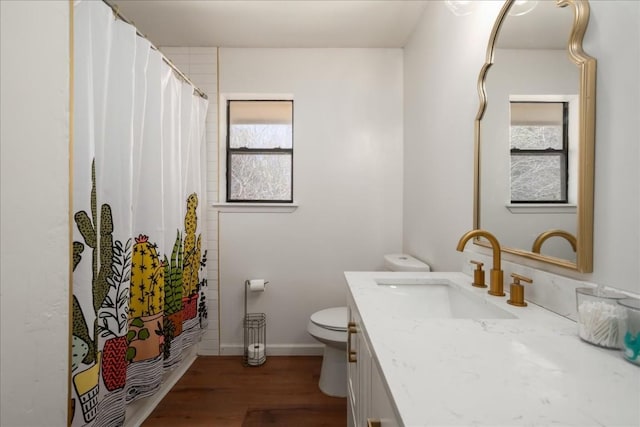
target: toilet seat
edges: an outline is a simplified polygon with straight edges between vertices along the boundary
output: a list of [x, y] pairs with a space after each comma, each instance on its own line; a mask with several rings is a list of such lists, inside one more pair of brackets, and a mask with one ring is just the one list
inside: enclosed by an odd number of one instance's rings
[[347, 307], [335, 307], [318, 311], [311, 315], [310, 321], [316, 325], [322, 328], [334, 331], [343, 332], [347, 331], [348, 316]]

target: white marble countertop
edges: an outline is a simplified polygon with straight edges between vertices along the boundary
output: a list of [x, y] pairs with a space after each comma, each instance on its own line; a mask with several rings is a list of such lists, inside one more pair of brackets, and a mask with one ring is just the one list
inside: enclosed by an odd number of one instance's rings
[[[408, 427], [427, 426], [640, 426], [640, 368], [623, 359], [618, 350], [606, 350], [584, 342], [576, 335], [576, 323], [531, 303], [525, 308], [508, 305], [508, 282], [505, 286], [506, 298], [487, 295], [486, 289], [471, 288], [469, 276], [459, 273], [345, 272], [348, 287], [358, 309], [375, 360], [382, 372], [383, 379], [403, 424]], [[408, 316], [411, 311], [389, 306], [389, 300], [373, 279], [417, 277], [442, 279], [514, 315], [516, 319], [449, 319]], [[414, 298], [410, 305], [420, 303]]]

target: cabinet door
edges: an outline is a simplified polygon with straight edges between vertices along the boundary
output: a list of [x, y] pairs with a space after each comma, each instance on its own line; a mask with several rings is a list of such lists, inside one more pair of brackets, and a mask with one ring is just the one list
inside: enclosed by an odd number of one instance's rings
[[349, 427], [366, 427], [370, 404], [371, 392], [370, 382], [372, 361], [370, 350], [364, 335], [361, 319], [354, 305], [350, 300], [348, 305], [349, 313], [349, 327], [347, 352], [348, 356], [348, 423]]
[[355, 309], [352, 301], [348, 300], [348, 340], [347, 344], [348, 384], [348, 427], [359, 427], [360, 386], [359, 385], [359, 367], [357, 363], [358, 358], [357, 351], [358, 346], [357, 337], [357, 326], [360, 322], [360, 319], [356, 309]]
[[359, 328], [357, 340], [358, 368], [359, 390], [358, 417], [358, 426], [367, 426], [367, 421], [371, 412], [371, 382], [372, 358], [370, 350], [361, 328]]
[[380, 422], [380, 427], [398, 427], [400, 424], [397, 419], [390, 398], [387, 393], [377, 366], [372, 366], [371, 371], [371, 391], [370, 418]]
[[371, 424], [384, 427], [396, 427], [400, 426], [391, 402], [376, 364], [373, 360], [370, 345], [366, 339], [365, 331], [363, 323], [350, 294], [347, 301], [349, 316], [349, 327], [347, 351], [348, 365], [348, 427], [366, 427]]

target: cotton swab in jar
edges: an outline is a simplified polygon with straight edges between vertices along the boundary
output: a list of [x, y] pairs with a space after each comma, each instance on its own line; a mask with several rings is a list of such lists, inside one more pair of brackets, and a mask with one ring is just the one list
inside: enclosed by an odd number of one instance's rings
[[600, 346], [609, 347], [619, 347], [619, 322], [625, 317], [626, 313], [617, 307], [611, 305], [600, 301], [583, 301], [578, 308], [579, 334], [582, 339]]

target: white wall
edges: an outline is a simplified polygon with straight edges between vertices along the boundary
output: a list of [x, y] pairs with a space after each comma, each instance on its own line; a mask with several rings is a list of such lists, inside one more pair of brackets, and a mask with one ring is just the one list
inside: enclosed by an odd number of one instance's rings
[[598, 60], [596, 118], [595, 191], [594, 269], [592, 281], [640, 293], [640, 177], [638, 165], [640, 158], [640, 25], [640, 1], [591, 1], [591, 23], [586, 33], [584, 50]]
[[455, 249], [459, 236], [472, 228], [473, 190], [474, 120], [478, 106], [476, 84], [479, 70], [484, 62], [487, 41], [492, 23], [502, 2], [483, 2], [481, 6], [476, 3], [473, 14], [459, 17], [452, 14], [443, 2], [428, 2], [421, 21], [404, 50], [404, 172], [403, 237], [404, 251], [425, 260], [437, 271], [460, 271], [460, 259]]
[[220, 213], [220, 281], [221, 349], [223, 353], [238, 351], [237, 345], [242, 343], [243, 288], [245, 278], [263, 278], [270, 281], [266, 293], [251, 295], [249, 310], [267, 313], [267, 340], [271, 354], [317, 352], [318, 345], [305, 331], [310, 314], [322, 308], [345, 305], [346, 287], [343, 275], [344, 270], [369, 270], [381, 268], [383, 254], [401, 250], [402, 220], [402, 51], [398, 49], [220, 49], [220, 93], [269, 93], [294, 94], [294, 198], [300, 207], [292, 213]]
[[0, 6], [0, 23], [1, 147], [1, 285], [0, 289], [1, 339], [0, 375], [1, 383], [0, 426], [61, 426], [67, 424], [69, 328], [69, 171], [69, 1], [1, 1]]
[[[439, 270], [460, 270], [465, 258], [454, 250], [459, 235], [472, 227], [473, 184], [473, 123], [478, 103], [476, 84], [479, 70], [484, 62], [487, 41], [501, 2], [479, 2], [471, 16], [455, 17], [439, 2], [430, 2], [419, 26], [405, 50], [405, 152], [404, 239], [405, 250], [428, 260]], [[640, 91], [638, 83], [640, 72], [640, 3], [633, 1], [591, 1], [591, 18], [584, 45], [584, 50], [598, 60], [597, 78], [594, 255], [594, 273], [580, 275], [570, 271], [533, 263], [535, 267], [634, 292], [640, 294], [640, 225], [640, 178], [638, 173], [640, 122]], [[476, 247], [468, 245], [469, 251], [481, 251]], [[515, 263], [524, 263], [515, 257]]]

